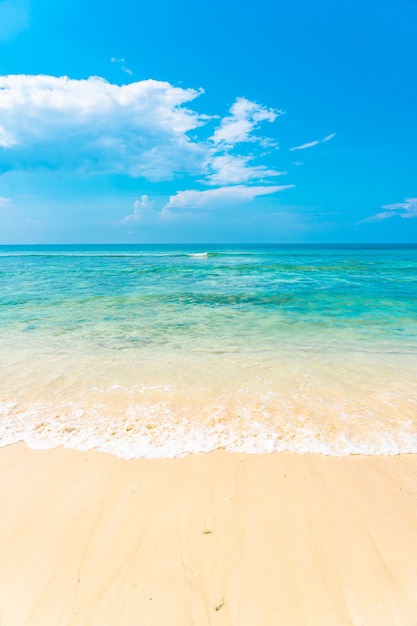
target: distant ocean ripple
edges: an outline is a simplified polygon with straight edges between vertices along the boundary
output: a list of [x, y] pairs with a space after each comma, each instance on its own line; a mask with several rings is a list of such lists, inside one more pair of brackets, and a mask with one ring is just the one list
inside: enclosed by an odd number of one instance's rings
[[277, 451], [312, 452], [335, 455], [356, 454], [393, 454], [417, 451], [417, 246], [287, 246], [154, 246], [0, 246], [0, 446], [24, 441], [34, 448], [48, 448], [60, 445], [80, 449], [96, 448], [124, 457], [171, 457], [223, 447], [232, 451], [259, 453]]

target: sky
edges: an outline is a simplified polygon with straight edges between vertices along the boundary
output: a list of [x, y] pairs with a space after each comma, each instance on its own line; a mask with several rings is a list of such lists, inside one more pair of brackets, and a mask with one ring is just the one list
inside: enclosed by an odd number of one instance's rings
[[0, 0], [0, 244], [91, 243], [417, 243], [417, 0], [318, 0], [315, 4], [304, 0], [212, 0], [208, 3], [160, 0], [60, 0]]

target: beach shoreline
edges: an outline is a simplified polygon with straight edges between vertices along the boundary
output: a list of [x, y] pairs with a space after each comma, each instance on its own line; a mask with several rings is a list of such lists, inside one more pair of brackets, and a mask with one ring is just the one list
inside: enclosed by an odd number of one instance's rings
[[0, 448], [0, 617], [4, 626], [103, 626], [216, 624], [246, 626], [284, 624], [288, 626], [386, 625], [412, 626], [416, 620], [417, 556], [417, 455], [333, 457], [309, 454], [275, 453], [267, 455], [248, 455], [219, 451], [173, 459], [122, 460], [103, 453], [56, 449], [36, 452], [21, 444]]

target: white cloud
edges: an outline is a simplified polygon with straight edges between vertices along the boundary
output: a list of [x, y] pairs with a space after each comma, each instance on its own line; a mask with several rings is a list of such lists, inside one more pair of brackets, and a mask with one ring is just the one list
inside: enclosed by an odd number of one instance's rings
[[126, 66], [124, 58], [111, 57], [110, 62], [114, 63], [119, 65], [121, 70], [130, 75], [133, 75], [133, 71], [131, 69]]
[[321, 142], [317, 140], [315, 140], [301, 145], [290, 148], [290, 151], [301, 150], [316, 146], [317, 145]]
[[220, 125], [215, 131], [211, 139], [215, 145], [221, 145], [225, 147], [231, 147], [238, 143], [259, 141], [266, 142], [264, 138], [256, 138], [251, 133], [258, 128], [260, 123], [264, 121], [272, 122], [284, 112], [270, 109], [244, 98], [238, 98], [232, 106], [230, 110], [231, 115], [223, 118]]
[[142, 195], [140, 199], [135, 201], [133, 205], [133, 213], [125, 217], [122, 221], [123, 223], [130, 222], [137, 222], [145, 220], [150, 217], [154, 216], [153, 206], [154, 202], [149, 199], [148, 195]]
[[210, 173], [206, 176], [209, 184], [217, 185], [236, 184], [263, 179], [267, 177], [273, 177], [285, 174], [286, 173], [270, 169], [262, 165], [253, 166], [249, 165], [252, 157], [234, 156], [229, 153], [211, 157], [207, 167]]
[[[263, 179], [282, 173], [261, 165], [252, 164], [254, 156], [230, 155], [231, 145], [245, 141], [265, 143], [265, 138], [256, 138], [251, 133], [263, 121], [272, 122], [279, 113], [240, 97], [231, 108], [231, 114], [222, 119], [212, 137], [208, 141], [189, 136], [190, 132], [208, 123], [212, 118], [189, 109], [185, 105], [197, 97], [200, 91], [175, 87], [166, 82], [147, 80], [119, 86], [93, 76], [86, 80], [75, 80], [65, 77], [15, 75], [0, 77], [0, 170], [27, 169], [39, 166], [55, 169], [83, 170], [89, 173], [124, 173], [134, 177], [143, 177], [156, 181], [172, 179], [176, 174], [204, 175], [206, 184], [236, 184]], [[120, 63], [125, 60], [112, 57], [112, 62]]]
[[290, 148], [289, 151], [302, 150], [307, 149], [313, 147], [322, 143], [328, 142], [336, 136], [336, 133], [332, 133], [320, 140], [316, 140], [302, 144], [301, 145]]
[[85, 80], [74, 80], [64, 77], [15, 75], [0, 77], [0, 120], [0, 170], [28, 169], [37, 164], [51, 168], [65, 167], [93, 172], [117, 172], [159, 180], [172, 178], [177, 171], [200, 172], [201, 156], [196, 165], [196, 156], [202, 148], [190, 140], [186, 133], [204, 123], [198, 114], [183, 106], [201, 93], [193, 89], [183, 89], [164, 82], [149, 80], [118, 86], [95, 76]]
[[4, 127], [0, 125], [0, 147], [7, 148], [11, 147], [17, 144], [17, 142], [11, 134], [11, 133], [7, 131]]
[[4, 197], [0, 196], [0, 207], [7, 205], [10, 201], [10, 198], [6, 197]]
[[[96, 174], [114, 173], [146, 178], [151, 181], [167, 181], [179, 176], [193, 176], [200, 184], [216, 186], [213, 190], [182, 192], [171, 198], [167, 206], [173, 207], [182, 202], [207, 202], [215, 199], [247, 202], [258, 195], [269, 194], [287, 187], [274, 187], [270, 179], [286, 173], [258, 162], [265, 157], [265, 148], [275, 144], [255, 133], [263, 122], [272, 122], [282, 113], [239, 97], [224, 118], [198, 113], [187, 106], [201, 94], [201, 90], [175, 87], [166, 82], [146, 80], [123, 85], [112, 84], [97, 76], [81, 80], [43, 75], [11, 75], [0, 77], [0, 171], [29, 171], [39, 168]], [[148, 198], [143, 195], [125, 221], [139, 221], [152, 213]], [[252, 146], [251, 153], [239, 154], [239, 145], [246, 142]], [[124, 58], [111, 57], [111, 63], [124, 64]]]
[[273, 186], [255, 186], [237, 185], [235, 186], [227, 186], [200, 191], [201, 190], [192, 190], [180, 191], [170, 197], [168, 202], [162, 209], [167, 210], [174, 208], [188, 209], [193, 208], [215, 208], [251, 202], [255, 197], [272, 194], [293, 187], [293, 185]]
[[0, 4], [0, 41], [6, 41], [12, 39], [29, 26], [29, 0], [3, 0]]
[[404, 200], [404, 202], [385, 205], [382, 206], [383, 211], [362, 221], [360, 223], [381, 221], [388, 218], [397, 217], [408, 219], [417, 217], [417, 198], [409, 198]]

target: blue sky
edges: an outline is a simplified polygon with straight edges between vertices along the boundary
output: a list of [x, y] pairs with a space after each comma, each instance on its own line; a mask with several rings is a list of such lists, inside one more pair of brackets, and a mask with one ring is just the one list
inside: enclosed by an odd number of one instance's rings
[[291, 2], [214, 0], [209, 3], [120, 0], [116, 3], [79, 0], [0, 0], [0, 243], [215, 242], [417, 242], [417, 0]]

